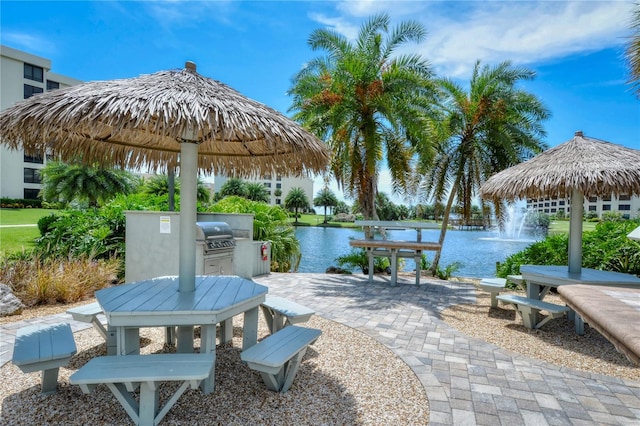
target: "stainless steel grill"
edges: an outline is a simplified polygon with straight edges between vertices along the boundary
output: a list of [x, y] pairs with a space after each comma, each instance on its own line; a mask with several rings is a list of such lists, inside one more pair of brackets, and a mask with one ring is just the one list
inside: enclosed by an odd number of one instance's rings
[[232, 230], [228, 224], [224, 222], [196, 222], [196, 243], [202, 247], [203, 275], [229, 275], [233, 274], [233, 261], [234, 251], [236, 244]]

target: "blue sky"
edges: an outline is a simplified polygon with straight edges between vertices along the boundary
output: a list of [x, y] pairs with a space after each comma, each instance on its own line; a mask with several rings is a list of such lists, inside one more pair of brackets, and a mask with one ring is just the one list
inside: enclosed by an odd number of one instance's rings
[[[492, 65], [507, 59], [536, 71], [537, 79], [522, 86], [540, 97], [553, 114], [545, 124], [548, 145], [552, 147], [571, 138], [577, 129], [587, 135], [640, 150], [640, 102], [630, 91], [624, 52], [633, 2], [613, 1], [542, 1], [479, 1], [457, 2], [415, 1], [280, 1], [158, 1], [38, 2], [1, 0], [0, 5], [0, 43], [51, 59], [53, 72], [88, 81], [134, 77], [167, 69], [183, 68], [186, 60], [194, 60], [200, 73], [229, 85], [244, 94], [286, 114], [291, 100], [286, 94], [294, 74], [309, 60], [321, 54], [310, 49], [306, 41], [314, 29], [328, 27], [353, 38], [366, 18], [384, 11], [391, 16], [393, 25], [410, 18], [421, 22], [428, 31], [426, 42], [405, 46], [428, 59], [437, 74], [467, 81], [475, 60]], [[391, 195], [387, 174], [382, 172], [379, 189]], [[317, 178], [314, 191], [320, 190], [322, 180]]]

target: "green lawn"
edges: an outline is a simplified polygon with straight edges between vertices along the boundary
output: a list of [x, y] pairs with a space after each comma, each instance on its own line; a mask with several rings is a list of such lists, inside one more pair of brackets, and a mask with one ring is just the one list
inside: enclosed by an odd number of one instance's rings
[[[570, 222], [567, 220], [552, 220], [549, 227], [549, 234], [569, 233], [569, 228]], [[583, 221], [583, 232], [587, 231], [591, 231], [595, 229], [597, 222], [591, 222]]]
[[[38, 220], [42, 217], [56, 212], [55, 210], [47, 209], [0, 209], [0, 256], [21, 251], [24, 249], [28, 250], [34, 246], [34, 240], [40, 236], [39, 231], [36, 225]], [[16, 225], [33, 225], [31, 226], [14, 226]]]

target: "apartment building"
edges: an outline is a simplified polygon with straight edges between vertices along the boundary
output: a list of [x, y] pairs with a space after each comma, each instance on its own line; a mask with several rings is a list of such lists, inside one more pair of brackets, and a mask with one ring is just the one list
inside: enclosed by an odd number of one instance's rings
[[[624, 219], [635, 218], [640, 216], [640, 197], [627, 195], [613, 195], [605, 197], [585, 197], [584, 206], [584, 214], [588, 216], [594, 215], [601, 219], [603, 213], [612, 212], [616, 212], [621, 214]], [[527, 199], [527, 209], [530, 210], [553, 215], [563, 212], [568, 216], [570, 209], [570, 202], [569, 198], [564, 199], [556, 198]]]
[[[13, 105], [17, 102], [36, 94], [71, 86], [82, 82], [76, 79], [51, 72], [51, 60], [2, 45], [0, 45], [0, 109], [4, 109]], [[40, 172], [47, 160], [46, 152], [35, 156], [28, 156], [22, 151], [12, 150], [0, 145], [0, 198], [31, 199], [36, 199], [41, 188]]]
[[[270, 195], [270, 205], [280, 205], [284, 206], [286, 197], [292, 188], [299, 187], [304, 191], [311, 205], [313, 204], [314, 192], [314, 181], [310, 178], [302, 178], [294, 177], [265, 175], [257, 178], [243, 178], [244, 181], [262, 183], [266, 188]], [[229, 177], [215, 175], [214, 180], [214, 191], [218, 192], [227, 181]]]

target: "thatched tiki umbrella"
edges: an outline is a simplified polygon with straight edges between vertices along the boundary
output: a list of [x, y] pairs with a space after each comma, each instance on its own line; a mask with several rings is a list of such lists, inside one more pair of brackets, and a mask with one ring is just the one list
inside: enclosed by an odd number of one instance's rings
[[34, 96], [0, 112], [0, 142], [14, 149], [22, 148], [28, 155], [46, 152], [63, 159], [122, 166], [131, 169], [142, 167], [164, 170], [179, 166], [182, 186], [181, 205], [179, 280], [180, 291], [189, 292], [195, 290], [195, 253], [197, 172], [233, 173], [242, 176], [277, 173], [300, 175], [323, 171], [328, 161], [328, 152], [320, 140], [280, 113], [239, 93], [226, 85], [198, 74], [194, 63], [187, 61], [185, 69], [160, 72], [128, 79], [91, 82]]
[[523, 198], [538, 198], [542, 197], [563, 198], [570, 197], [569, 273], [580, 273], [582, 260], [582, 229], [584, 196], [609, 196], [616, 194], [640, 195], [640, 151], [593, 138], [586, 137], [579, 130], [572, 139], [544, 152], [529, 160], [507, 169], [491, 177], [480, 189], [481, 195], [484, 199], [501, 200], [513, 200]]

